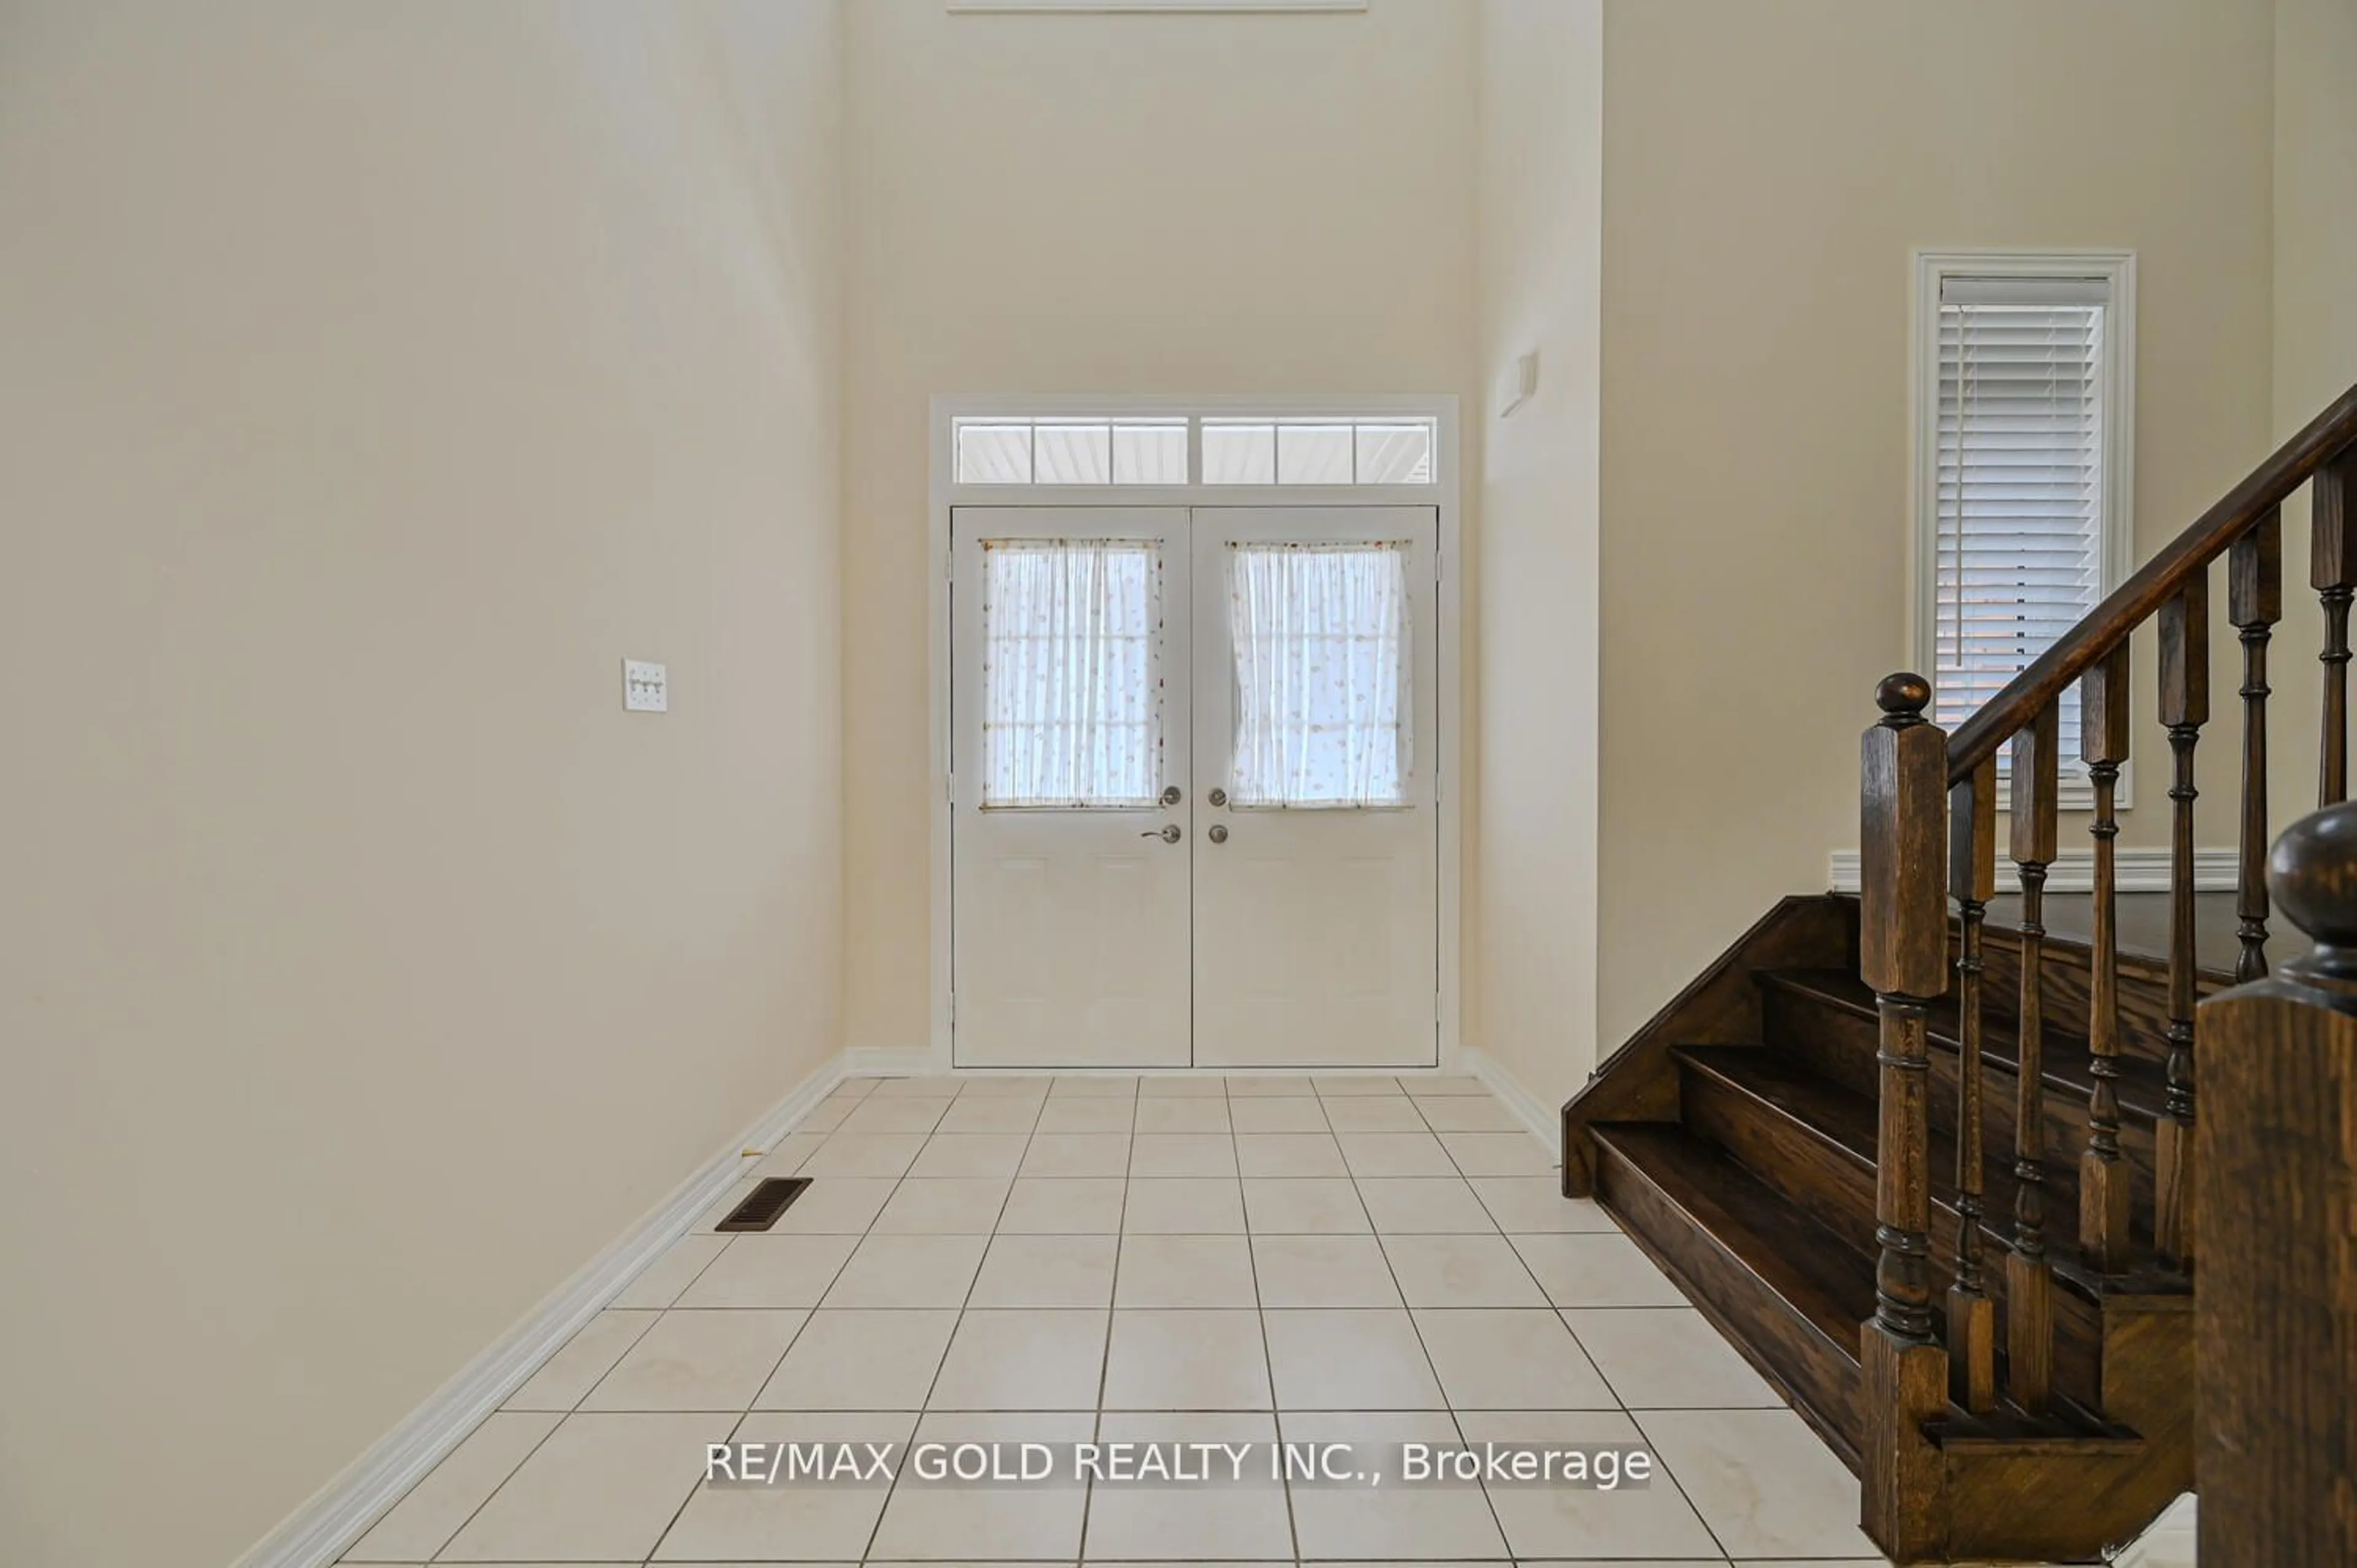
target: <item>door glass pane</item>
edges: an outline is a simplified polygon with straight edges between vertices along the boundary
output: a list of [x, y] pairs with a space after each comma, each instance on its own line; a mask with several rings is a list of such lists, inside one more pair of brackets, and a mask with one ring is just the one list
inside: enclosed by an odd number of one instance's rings
[[1115, 484], [1183, 485], [1188, 482], [1188, 426], [1184, 420], [1152, 423], [1116, 424], [1113, 428], [1113, 479]]
[[1275, 478], [1275, 428], [1272, 424], [1204, 420], [1201, 428], [1203, 484], [1272, 484]]
[[1405, 541], [1360, 543], [1229, 544], [1229, 588], [1235, 687], [1235, 728], [1230, 796], [1238, 807], [1345, 808], [1404, 805], [1411, 753], [1410, 654]]
[[1024, 424], [961, 423], [956, 427], [958, 480], [963, 483], [1028, 484], [1032, 478], [1030, 425]]
[[1133, 808], [1155, 805], [1161, 786], [1162, 718], [1160, 553], [1155, 545], [1138, 541], [985, 540], [983, 546], [983, 807]]
[[1305, 424], [1287, 424], [1278, 427], [1277, 478], [1281, 484], [1318, 484], [1349, 485], [1352, 478], [1352, 427], [1349, 425]]
[[1034, 483], [1102, 485], [1110, 482], [1109, 426], [1103, 423], [1041, 423], [1034, 428]]
[[1423, 484], [1431, 483], [1433, 427], [1429, 422], [1393, 423], [1356, 426], [1356, 478], [1361, 484]]

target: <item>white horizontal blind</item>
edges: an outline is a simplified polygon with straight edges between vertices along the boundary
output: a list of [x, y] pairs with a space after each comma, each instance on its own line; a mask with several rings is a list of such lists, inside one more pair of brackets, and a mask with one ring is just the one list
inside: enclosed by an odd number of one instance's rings
[[[1982, 706], [2099, 602], [2104, 591], [2105, 499], [2104, 365], [2108, 285], [2101, 280], [2072, 278], [1947, 279], [1943, 280], [1938, 322], [1938, 398], [1936, 436], [1935, 718], [1951, 730]], [[2065, 756], [2076, 753], [2080, 703], [2075, 685], [2062, 698], [2061, 719]]]

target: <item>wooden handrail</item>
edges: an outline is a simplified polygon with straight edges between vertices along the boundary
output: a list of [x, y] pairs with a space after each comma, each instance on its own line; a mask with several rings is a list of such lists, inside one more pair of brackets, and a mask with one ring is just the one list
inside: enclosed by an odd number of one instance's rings
[[2153, 557], [1951, 734], [1946, 746], [1949, 783], [1962, 783], [2045, 708], [2156, 614], [2197, 573], [2228, 550], [2235, 541], [2342, 451], [2357, 445], [2357, 386], [2352, 387], [2177, 538]]

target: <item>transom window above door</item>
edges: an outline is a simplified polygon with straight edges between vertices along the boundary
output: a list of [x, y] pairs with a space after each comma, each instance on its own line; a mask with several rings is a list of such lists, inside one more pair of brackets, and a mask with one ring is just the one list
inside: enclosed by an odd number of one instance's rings
[[1423, 416], [1374, 417], [1261, 416], [1225, 413], [1084, 417], [958, 417], [952, 424], [955, 481], [962, 485], [1054, 486], [1428, 486], [1437, 482], [1437, 422]]

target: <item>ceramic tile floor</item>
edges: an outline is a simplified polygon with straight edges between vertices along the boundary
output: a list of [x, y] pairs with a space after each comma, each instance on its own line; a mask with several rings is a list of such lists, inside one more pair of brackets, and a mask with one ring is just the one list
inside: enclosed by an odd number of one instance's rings
[[[770, 1233], [714, 1235], [732, 1192], [368, 1531], [344, 1561], [374, 1564], [1034, 1563], [1620, 1563], [1670, 1568], [1803, 1563], [1835, 1568], [1880, 1563], [1856, 1526], [1857, 1487], [1846, 1469], [1594, 1205], [1560, 1197], [1551, 1153], [1471, 1079], [1053, 1077], [852, 1080], [815, 1109], [751, 1175], [807, 1174], [815, 1183]], [[1449, 1487], [703, 1487], [707, 1442], [911, 1439], [1642, 1443], [1663, 1471], [1644, 1490]]]

